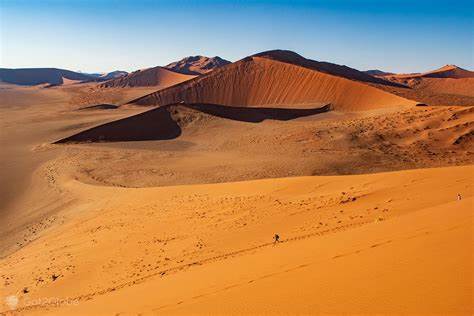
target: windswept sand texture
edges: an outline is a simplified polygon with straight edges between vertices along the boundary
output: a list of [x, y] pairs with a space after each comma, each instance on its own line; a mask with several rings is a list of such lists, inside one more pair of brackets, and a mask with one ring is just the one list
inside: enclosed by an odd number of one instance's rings
[[[287, 54], [282, 57], [278, 54], [270, 54], [263, 57], [253, 56], [215, 70], [209, 74], [157, 92], [131, 102], [140, 105], [166, 105], [180, 102], [193, 103], [205, 103], [236, 106], [306, 107], [311, 108], [319, 104], [331, 103], [336, 110], [366, 110], [370, 109], [414, 104], [414, 102], [386, 92], [363, 83], [341, 77], [342, 69], [337, 67], [333, 68], [336, 75], [329, 74], [331, 68], [324, 62], [320, 72], [309, 67], [315, 66], [308, 60], [308, 68], [305, 64], [297, 65], [287, 62]], [[352, 70], [362, 77], [375, 82], [377, 78]], [[352, 72], [346, 71], [344, 76], [351, 76]]]
[[192, 75], [187, 75], [175, 72], [158, 66], [159, 67], [155, 67], [136, 71], [124, 76], [110, 80], [100, 85], [100, 87], [104, 88], [131, 87], [149, 87], [153, 86], [159, 89], [174, 85], [193, 78], [195, 77]]
[[[474, 314], [473, 304], [474, 106], [414, 106], [415, 102], [380, 89], [407, 89], [346, 67], [306, 60], [288, 51], [261, 53], [179, 84], [187, 76], [156, 67], [118, 79], [107, 89], [95, 83], [61, 85], [47, 88], [0, 84], [0, 253], [0, 314], [39, 315], [125, 315], [372, 314]], [[422, 84], [441, 79], [444, 90], [460, 91], [459, 81], [471, 78], [424, 78]], [[276, 232], [281, 237], [278, 244], [271, 240]], [[136, 106], [131, 100], [140, 105], [161, 105], [154, 108]]]

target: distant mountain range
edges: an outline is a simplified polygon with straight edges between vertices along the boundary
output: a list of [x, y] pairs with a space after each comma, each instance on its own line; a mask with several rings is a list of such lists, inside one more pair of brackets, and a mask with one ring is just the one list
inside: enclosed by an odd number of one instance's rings
[[2, 82], [19, 85], [37, 85], [41, 84], [60, 85], [68, 80], [80, 82], [88, 81], [92, 81], [96, 79], [94, 76], [62, 69], [52, 68], [28, 68], [16, 69], [0, 68], [0, 81]]
[[215, 69], [226, 65], [232, 63], [229, 61], [221, 58], [217, 56], [213, 57], [209, 57], [203, 56], [197, 55], [199, 56], [192, 56], [186, 57], [176, 62], [171, 63], [165, 66], [165, 68], [181, 73], [185, 74], [194, 75], [198, 75], [207, 73]]
[[42, 84], [55, 85], [74, 83], [100, 81], [104, 81], [126, 75], [128, 72], [120, 71], [116, 71], [104, 74], [91, 74], [71, 71], [69, 70], [54, 68], [22, 68], [18, 69], [0, 68], [0, 82], [8, 83], [12, 84], [29, 86]]

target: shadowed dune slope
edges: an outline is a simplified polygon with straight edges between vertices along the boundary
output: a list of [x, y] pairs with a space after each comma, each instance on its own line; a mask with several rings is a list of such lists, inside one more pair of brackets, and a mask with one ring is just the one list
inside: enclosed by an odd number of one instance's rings
[[14, 69], [0, 68], [0, 81], [2, 82], [20, 85], [33, 85], [44, 84], [59, 85], [64, 83], [64, 79], [76, 81], [91, 81], [96, 79], [92, 76], [63, 69], [51, 68], [30, 68]]
[[363, 83], [318, 71], [305, 67], [264, 57], [249, 57], [235, 63], [217, 69], [210, 73], [131, 101], [133, 103], [140, 105], [166, 105], [180, 102], [218, 104], [232, 106], [258, 106], [312, 108], [316, 104], [324, 104], [331, 103], [336, 110], [363, 110], [393, 106], [408, 105], [413, 102]]
[[78, 142], [117, 141], [163, 140], [177, 138], [181, 133], [181, 129], [177, 123], [173, 120], [168, 109], [163, 107], [155, 109], [129, 117], [97, 126], [74, 135], [60, 140], [54, 143]]
[[87, 106], [77, 109], [80, 111], [83, 110], [106, 110], [117, 109], [118, 107], [118, 106], [113, 104], [101, 103], [103, 104], [99, 104]]
[[160, 88], [171, 86], [184, 81], [194, 78], [194, 76], [175, 72], [158, 66], [159, 67], [155, 67], [136, 71], [125, 76], [110, 80], [100, 85], [100, 87], [104, 88], [121, 87], [134, 87], [157, 86], [162, 87]]
[[330, 105], [312, 109], [296, 109], [262, 108], [232, 107], [210, 104], [181, 104], [160, 107], [126, 118], [100, 125], [63, 139], [55, 143], [80, 142], [89, 142], [106, 141], [110, 142], [123, 141], [158, 140], [172, 139], [181, 135], [182, 127], [199, 118], [209, 119], [216, 118], [222, 118], [245, 122], [257, 123], [268, 119], [285, 121], [302, 117], [326, 112], [330, 110]]

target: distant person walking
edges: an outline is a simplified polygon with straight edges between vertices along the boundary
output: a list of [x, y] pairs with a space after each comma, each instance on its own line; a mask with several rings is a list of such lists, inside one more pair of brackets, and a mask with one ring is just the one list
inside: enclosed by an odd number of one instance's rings
[[462, 200], [462, 197], [460, 193], [457, 194], [457, 199], [458, 201]]
[[277, 234], [275, 234], [274, 237], [274, 244], [278, 243], [279, 242], [280, 236]]

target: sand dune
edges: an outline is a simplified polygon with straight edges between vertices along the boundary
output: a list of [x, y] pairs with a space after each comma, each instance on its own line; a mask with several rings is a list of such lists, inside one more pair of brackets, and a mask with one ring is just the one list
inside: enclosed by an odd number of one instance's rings
[[447, 78], [424, 78], [421, 80], [414, 79], [409, 85], [416, 90], [423, 91], [427, 94], [436, 95], [436, 94], [455, 95], [474, 97], [474, 78], [463, 78], [459, 79]]
[[60, 85], [65, 82], [63, 81], [72, 82], [90, 81], [96, 79], [92, 76], [63, 69], [49, 68], [35, 68], [13, 69], [0, 68], [0, 82], [3, 82], [20, 85], [36, 85], [43, 84]]
[[[180, 314], [315, 313], [447, 313], [472, 313], [472, 219], [473, 187], [470, 175], [473, 171], [471, 166], [352, 176], [275, 179], [220, 184], [133, 189], [87, 185], [71, 179], [61, 170], [68, 165], [54, 164], [56, 184], [77, 199], [67, 207], [74, 215], [39, 238], [0, 262], [5, 284], [0, 291], [3, 296], [14, 294], [19, 298], [17, 312], [31, 314], [95, 314], [140, 313]], [[281, 243], [272, 245], [273, 233], [281, 234]], [[464, 196], [460, 202], [456, 197], [459, 192]], [[56, 301], [42, 300], [54, 297]]]
[[402, 79], [423, 78], [451, 78], [455, 79], [468, 78], [474, 78], [474, 72], [462, 68], [455, 65], [447, 65], [435, 70], [422, 73], [406, 74], [389, 74], [387, 77], [390, 79]]
[[384, 85], [377, 85], [379, 88], [402, 97], [430, 105], [445, 106], [474, 106], [474, 78], [462, 78], [458, 79], [452, 78], [410, 77], [409, 78], [396, 79], [398, 78], [390, 79], [404, 84], [408, 87], [404, 88], [392, 87]]
[[[378, 79], [354, 70], [349, 71], [343, 66], [333, 67], [329, 64], [315, 62], [304, 59], [295, 58], [296, 54], [279, 51], [275, 53], [264, 53], [249, 57], [235, 63], [219, 68], [208, 74], [137, 99], [130, 102], [139, 105], [166, 105], [180, 102], [217, 104], [234, 106], [303, 107], [313, 108], [315, 104], [322, 104], [331, 103], [336, 110], [361, 110], [414, 104], [412, 102], [355, 80], [365, 80], [378, 83]], [[350, 76], [353, 80], [345, 78]]]
[[176, 62], [171, 63], [163, 67], [173, 71], [185, 74], [192, 75], [199, 75], [207, 73], [215, 69], [226, 65], [232, 63], [228, 61], [217, 56], [213, 57], [199, 56], [190, 56], [182, 59]]
[[143, 70], [139, 70], [118, 78], [110, 80], [100, 85], [100, 87], [104, 88], [121, 87], [143, 87], [156, 86], [162, 88], [174, 85], [176, 84], [193, 78], [195, 76], [182, 74], [157, 66], [159, 67], [148, 68]]

